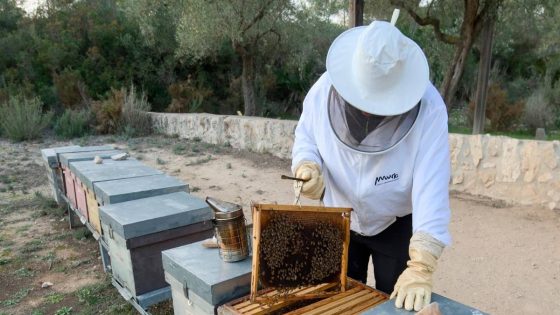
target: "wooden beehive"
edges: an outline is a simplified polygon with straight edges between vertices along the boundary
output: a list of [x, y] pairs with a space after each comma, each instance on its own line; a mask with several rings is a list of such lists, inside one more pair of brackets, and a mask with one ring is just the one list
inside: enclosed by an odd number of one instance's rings
[[[286, 300], [303, 300], [331, 296], [346, 290], [346, 278], [350, 225], [350, 208], [267, 204], [255, 204], [251, 207], [253, 211], [253, 257], [251, 287], [251, 298], [252, 302], [270, 303], [279, 299]], [[304, 294], [295, 294], [293, 291], [305, 286], [309, 287], [321, 284], [332, 285], [330, 290], [311, 291]], [[280, 292], [279, 296], [259, 295], [258, 287], [266, 289], [275, 289]]]
[[[328, 314], [333, 315], [360, 314], [364, 311], [375, 307], [388, 300], [388, 295], [372, 288], [352, 279], [348, 278], [348, 286], [346, 292], [339, 292], [329, 297], [314, 300], [298, 301], [293, 299], [285, 300], [280, 300], [270, 304], [264, 304], [257, 302], [252, 302], [249, 296], [232, 301], [222, 306], [218, 310], [218, 314], [223, 315], [254, 315], [275, 314], [298, 315], [320, 315]], [[301, 288], [294, 291], [294, 296], [302, 296], [311, 293], [328, 292], [337, 285], [333, 283]], [[260, 295], [272, 297], [279, 293], [275, 290], [269, 290], [262, 291]]]

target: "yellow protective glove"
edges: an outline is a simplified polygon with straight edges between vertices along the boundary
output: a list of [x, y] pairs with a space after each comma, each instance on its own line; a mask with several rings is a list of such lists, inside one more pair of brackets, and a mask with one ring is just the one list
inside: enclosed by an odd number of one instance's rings
[[429, 304], [431, 300], [432, 286], [432, 275], [437, 265], [437, 261], [445, 245], [426, 233], [420, 232], [414, 234], [411, 240], [409, 251], [410, 260], [407, 263], [408, 266], [399, 277], [391, 294], [390, 299], [396, 297], [395, 305], [398, 309], [403, 307], [409, 311], [413, 309], [418, 312], [425, 306]]
[[324, 186], [323, 177], [319, 165], [314, 162], [307, 161], [303, 161], [295, 168], [295, 177], [303, 179], [308, 181], [302, 183], [298, 181], [294, 182], [294, 189], [297, 196], [301, 185], [301, 194], [307, 198], [316, 200], [321, 198], [323, 192], [325, 187]]

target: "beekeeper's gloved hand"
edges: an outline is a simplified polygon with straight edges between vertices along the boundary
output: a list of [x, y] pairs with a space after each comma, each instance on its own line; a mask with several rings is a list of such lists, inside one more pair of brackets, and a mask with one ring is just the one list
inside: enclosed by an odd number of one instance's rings
[[[301, 190], [301, 194], [305, 197], [316, 200], [321, 198], [323, 192], [325, 187], [324, 186], [323, 178], [320, 167], [317, 163], [309, 161], [303, 161], [298, 164], [295, 170], [295, 177], [303, 179], [308, 179], [308, 181], [304, 182]], [[298, 185], [302, 185], [302, 183], [297, 181], [294, 184], [295, 193], [297, 194], [299, 190]]]
[[411, 310], [420, 311], [422, 308], [430, 303], [432, 290], [432, 275], [436, 267], [438, 258], [440, 257], [445, 245], [427, 233], [421, 232], [415, 232], [410, 241], [409, 252], [410, 259], [407, 263], [408, 267], [403, 272], [398, 279], [390, 298], [396, 297], [395, 305], [398, 309], [403, 307], [407, 310]]

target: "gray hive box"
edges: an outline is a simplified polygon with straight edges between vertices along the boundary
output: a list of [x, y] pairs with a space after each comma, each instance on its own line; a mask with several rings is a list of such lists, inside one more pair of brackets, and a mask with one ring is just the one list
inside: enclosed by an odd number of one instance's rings
[[65, 146], [63, 147], [49, 148], [41, 150], [41, 154], [47, 170], [47, 174], [55, 201], [60, 205], [62, 205], [63, 199], [61, 194], [66, 192], [63, 175], [60, 163], [60, 154], [76, 152], [85, 152], [105, 150], [111, 150], [114, 148], [110, 146], [91, 146], [87, 147], [73, 146]]
[[42, 149], [41, 151], [42, 157], [45, 162], [48, 166], [52, 168], [56, 168], [59, 167], [59, 163], [58, 156], [57, 152], [73, 152], [73, 150], [77, 150], [81, 148], [80, 146], [67, 146], [63, 147], [52, 148]]
[[217, 306], [248, 294], [250, 290], [252, 263], [251, 257], [238, 262], [224, 262], [219, 256], [218, 249], [211, 249], [205, 248], [198, 242], [162, 252], [163, 262], [167, 282], [171, 285], [175, 315], [194, 314], [214, 314]]
[[70, 169], [90, 190], [94, 191], [93, 183], [104, 181], [128, 178], [163, 174], [162, 172], [147, 166], [136, 160], [129, 160], [131, 159], [122, 161], [104, 160], [102, 164], [96, 164], [92, 161], [82, 161], [70, 163]]
[[153, 175], [148, 176], [129, 178], [109, 181], [97, 182], [93, 184], [96, 199], [100, 205], [107, 205], [143, 198], [177, 192], [188, 192], [188, 185], [173, 177], [166, 175]]
[[138, 296], [167, 287], [164, 277], [161, 252], [168, 249], [188, 244], [208, 238], [213, 235], [212, 220], [212, 212], [203, 200], [183, 192], [174, 193], [119, 203], [100, 207], [100, 213], [103, 232], [102, 238], [107, 244], [113, 278], [116, 282], [132, 296]]
[[[437, 294], [433, 293], [432, 292], [431, 301], [438, 303], [441, 314], [466, 315], [483, 315], [487, 314], [478, 310]], [[373, 309], [363, 312], [362, 315], [409, 315], [413, 313], [403, 309], [399, 309], [395, 307], [395, 299], [389, 300], [380, 305], [374, 307]]]
[[62, 205], [64, 200], [62, 196], [65, 191], [64, 185], [64, 181], [62, 173], [58, 159], [57, 150], [74, 150], [80, 148], [79, 146], [68, 146], [64, 147], [42, 149], [41, 152], [42, 157], [47, 173], [47, 175], [51, 189], [52, 195], [57, 204]]
[[117, 150], [104, 150], [102, 151], [76, 152], [70, 153], [63, 153], [59, 154], [59, 161], [62, 166], [68, 168], [69, 163], [73, 162], [84, 161], [94, 161], [95, 156], [99, 156], [103, 159], [110, 159], [111, 156], [116, 154], [123, 153], [123, 151]]

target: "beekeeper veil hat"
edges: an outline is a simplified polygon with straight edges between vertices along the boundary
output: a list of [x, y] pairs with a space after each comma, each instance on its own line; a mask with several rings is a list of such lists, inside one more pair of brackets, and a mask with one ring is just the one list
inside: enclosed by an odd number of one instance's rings
[[[334, 40], [329, 50], [326, 62], [327, 72], [333, 86], [329, 98], [329, 113], [332, 127], [340, 140], [355, 149], [366, 152], [382, 152], [394, 146], [407, 135], [414, 123], [419, 111], [420, 101], [429, 83], [429, 69], [426, 57], [419, 46], [409, 38], [405, 36], [392, 24], [384, 21], [375, 21], [368, 26], [355, 27], [344, 32]], [[377, 128], [385, 128], [384, 132], [376, 131], [376, 139], [370, 139], [370, 132]], [[361, 129], [364, 134], [356, 136], [356, 128]], [[377, 127], [372, 129], [370, 123]], [[367, 117], [366, 122], [362, 117]], [[389, 119], [393, 122], [388, 124]], [[357, 126], [352, 124], [358, 122]]]

